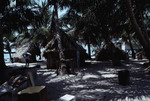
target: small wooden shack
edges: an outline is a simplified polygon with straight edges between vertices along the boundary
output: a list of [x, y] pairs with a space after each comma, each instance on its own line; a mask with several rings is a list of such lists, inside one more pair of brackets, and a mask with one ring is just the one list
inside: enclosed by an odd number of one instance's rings
[[[77, 54], [79, 54], [79, 65], [81, 66], [85, 64], [85, 60], [86, 52], [81, 45], [77, 44], [72, 37], [66, 34], [65, 32], [61, 31], [62, 36], [61, 38], [62, 42], [62, 46], [66, 61], [67, 60], [73, 61], [72, 62], [72, 66], [73, 64], [75, 68], [76, 67], [78, 63], [77, 62]], [[50, 69], [57, 68], [59, 67], [60, 60], [59, 57], [58, 44], [57, 39], [54, 37], [53, 37], [46, 46], [45, 49], [42, 54], [43, 54], [43, 55], [47, 60], [47, 68], [52, 68]]]

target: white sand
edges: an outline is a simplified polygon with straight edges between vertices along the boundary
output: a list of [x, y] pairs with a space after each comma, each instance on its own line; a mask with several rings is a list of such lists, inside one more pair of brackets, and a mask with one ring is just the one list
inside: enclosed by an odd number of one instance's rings
[[[77, 75], [70, 75], [58, 76], [55, 74], [55, 70], [50, 70], [46, 69], [46, 64], [45, 62], [41, 63], [32, 63], [31, 62], [30, 67], [36, 66], [34, 65], [40, 64], [41, 68], [37, 69], [37, 77], [35, 81], [35, 85], [40, 86], [38, 85], [43, 86], [44, 84], [47, 88], [47, 95], [48, 101], [55, 101], [63, 96], [67, 94], [73, 96], [75, 96], [76, 101], [150, 101], [150, 95], [149, 97], [150, 91], [150, 86], [149, 88], [150, 82], [150, 75], [144, 71], [141, 64], [145, 62], [146, 60], [134, 60], [130, 61], [122, 61], [123, 66], [116, 67], [112, 65], [110, 61], [104, 62], [100, 62], [94, 61], [90, 64], [80, 68], [80, 73], [78, 69], [76, 71]], [[118, 82], [118, 70], [128, 69], [130, 72], [130, 85], [124, 86], [119, 85]], [[6, 64], [13, 67], [14, 66], [23, 66], [23, 64], [16, 63], [14, 64]]]

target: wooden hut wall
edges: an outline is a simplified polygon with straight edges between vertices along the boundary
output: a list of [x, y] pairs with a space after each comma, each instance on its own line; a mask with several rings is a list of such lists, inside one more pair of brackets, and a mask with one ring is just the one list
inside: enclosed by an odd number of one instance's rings
[[76, 50], [68, 50], [64, 51], [65, 58], [68, 59], [76, 58]]
[[86, 51], [82, 51], [84, 50], [80, 51], [80, 66], [84, 66], [85, 65], [85, 61]]
[[59, 59], [59, 53], [57, 52], [48, 52], [47, 55], [47, 67], [48, 69], [52, 69], [57, 68], [59, 61], [58, 63]]
[[[47, 68], [52, 68], [50, 69], [58, 68], [59, 64], [58, 65], [59, 61], [59, 54], [56, 50], [55, 52], [51, 52], [47, 53]], [[73, 59], [74, 61], [75, 68], [77, 65], [77, 54], [76, 50], [65, 50], [64, 53], [66, 59]], [[84, 58], [85, 54], [84, 56], [84, 51], [80, 51], [80, 64], [81, 66], [84, 65], [85, 61], [85, 56]]]

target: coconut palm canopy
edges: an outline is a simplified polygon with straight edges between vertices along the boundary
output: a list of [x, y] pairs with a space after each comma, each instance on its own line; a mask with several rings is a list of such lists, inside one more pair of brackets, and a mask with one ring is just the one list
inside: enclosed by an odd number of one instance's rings
[[[75, 40], [74, 40], [72, 36], [71, 38], [71, 36], [66, 34], [64, 31], [60, 30], [61, 35], [62, 45], [63, 51], [70, 50], [75, 50], [79, 49], [81, 51], [85, 51], [85, 50], [81, 45], [77, 44]], [[46, 46], [45, 49], [42, 54], [44, 57], [45, 53], [47, 53], [53, 51], [58, 51], [58, 43], [56, 37], [53, 37]]]

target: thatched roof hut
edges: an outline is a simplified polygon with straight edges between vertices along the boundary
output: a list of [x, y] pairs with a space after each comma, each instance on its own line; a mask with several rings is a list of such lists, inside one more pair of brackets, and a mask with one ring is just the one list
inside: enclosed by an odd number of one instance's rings
[[[123, 50], [121, 50], [117, 47], [116, 47], [112, 44], [108, 44], [106, 45], [101, 49], [99, 53], [97, 53], [95, 60], [100, 61], [105, 61], [112, 60], [114, 58], [118, 58], [120, 60], [127, 60], [128, 58], [127, 52], [126, 54]], [[112, 48], [113, 46], [113, 50]]]
[[[74, 60], [74, 64], [76, 67], [77, 63], [77, 50], [79, 50], [80, 56], [79, 55], [80, 59], [79, 58], [80, 62], [80, 65], [83, 65], [85, 62], [85, 56], [86, 52], [84, 48], [80, 45], [76, 43], [72, 37], [68, 35], [63, 31], [62, 30], [60, 31], [62, 36], [61, 37], [62, 42], [62, 46], [65, 57], [65, 59], [72, 59]], [[42, 54], [47, 60], [47, 67], [50, 68], [56, 68], [60, 60], [59, 57], [58, 43], [56, 37], [53, 37], [46, 46], [45, 49]]]
[[30, 58], [30, 62], [35, 62], [36, 60], [36, 55], [40, 55], [40, 50], [38, 46], [39, 45], [37, 45], [29, 40], [30, 39], [25, 39], [21, 42], [21, 46], [20, 44], [16, 49], [16, 51], [13, 55], [13, 58], [14, 62], [25, 62], [25, 58], [23, 56], [24, 53], [29, 52], [31, 54]]

